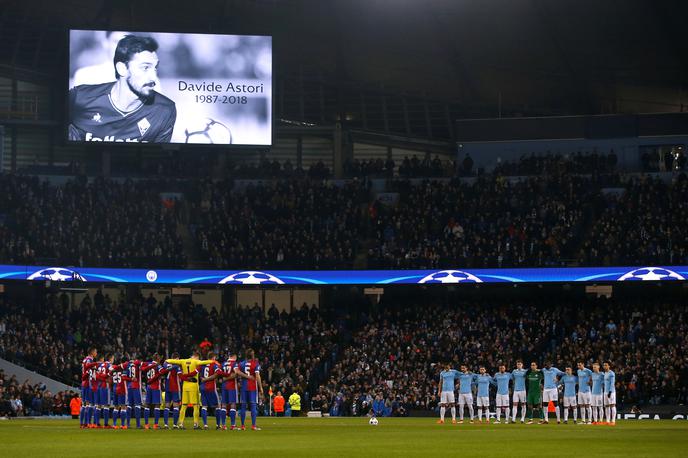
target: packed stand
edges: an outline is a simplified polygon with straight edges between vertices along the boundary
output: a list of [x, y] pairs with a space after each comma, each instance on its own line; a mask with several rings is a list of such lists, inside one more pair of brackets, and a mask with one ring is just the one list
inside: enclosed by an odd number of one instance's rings
[[680, 175], [673, 183], [666, 183], [658, 179], [647, 176], [639, 178], [633, 178], [624, 184], [623, 192], [613, 192], [605, 194], [605, 204], [579, 254], [580, 263], [587, 265], [601, 265], [605, 266], [618, 265], [683, 265], [688, 263], [688, 233], [685, 228], [688, 217], [688, 202], [686, 198], [688, 191], [688, 181], [684, 175]]
[[264, 366], [262, 377], [266, 393], [269, 387], [287, 393], [297, 391], [303, 394], [309, 391], [311, 385], [323, 379], [332, 364], [333, 353], [338, 341], [338, 330], [317, 307], [305, 305], [292, 313], [280, 312], [273, 306], [264, 313], [260, 307], [237, 308], [230, 312], [219, 313], [214, 309], [209, 311], [200, 304], [174, 303], [170, 299], [160, 302], [151, 296], [127, 299], [123, 296], [115, 298], [99, 292], [92, 298], [88, 295], [75, 307], [69, 309], [69, 299], [64, 293], [51, 296], [45, 306], [29, 307], [7, 301], [0, 306], [0, 356], [72, 386], [81, 384], [81, 363], [89, 347], [96, 346], [101, 356], [110, 353], [144, 359], [156, 352], [169, 357], [174, 351], [186, 356], [203, 341], [209, 342], [209, 349], [224, 357], [231, 350], [242, 354], [246, 349], [253, 348]]
[[176, 232], [178, 214], [174, 199], [163, 200], [160, 194], [166, 188], [153, 182], [111, 181], [98, 178], [89, 183], [85, 178], [76, 178], [60, 186], [54, 186], [37, 178], [12, 175], [0, 175], [0, 255], [0, 262], [11, 264], [53, 264], [78, 266], [155, 267], [159, 266], [172, 267], [185, 265], [182, 243]]
[[15, 375], [8, 376], [0, 368], [0, 417], [45, 416], [62, 416], [71, 414], [73, 405], [72, 399], [76, 397], [79, 405], [78, 396], [75, 391], [61, 391], [53, 394], [44, 384], [39, 383], [33, 384], [26, 380], [20, 383]]
[[455, 175], [456, 171], [456, 165], [454, 161], [443, 161], [437, 154], [433, 157], [428, 154], [423, 159], [419, 159], [415, 154], [410, 159], [407, 155], [398, 166], [392, 158], [388, 158], [384, 160], [380, 158], [374, 159], [360, 159], [348, 160], [343, 164], [344, 176], [348, 178], [392, 178], [396, 176], [407, 178], [432, 177], [451, 177]]
[[508, 305], [466, 304], [447, 306], [432, 304], [383, 308], [378, 312], [365, 317], [366, 324], [353, 336], [353, 344], [343, 350], [326, 383], [320, 386], [317, 395], [331, 405], [330, 413], [334, 415], [365, 415], [406, 416], [412, 410], [434, 410], [438, 404], [438, 377], [444, 363], [450, 361], [455, 369], [464, 364], [476, 374], [480, 365], [485, 365], [489, 373], [494, 374], [501, 362], [513, 370], [517, 358], [522, 358], [527, 366], [534, 360], [541, 366], [548, 360], [561, 370], [582, 360], [589, 368], [593, 362], [610, 360], [617, 375], [617, 392], [621, 405], [673, 403], [685, 403], [688, 395], [687, 307], [683, 305], [635, 306], [591, 302], [586, 304], [548, 305], [512, 304]]
[[512, 176], [546, 175], [563, 174], [599, 174], [615, 172], [618, 159], [615, 153], [612, 149], [608, 154], [598, 153], [584, 153], [580, 152], [565, 155], [549, 153], [524, 155], [519, 160], [500, 162], [494, 169], [493, 173], [497, 175]]
[[351, 268], [362, 229], [363, 215], [369, 192], [368, 184], [356, 180], [339, 185], [317, 181], [287, 180], [260, 184], [251, 184], [239, 189], [226, 182], [199, 182], [195, 195], [192, 216], [198, 247], [204, 257], [216, 268], [302, 268], [306, 269], [339, 268]]
[[439, 268], [461, 266], [470, 267], [520, 267], [561, 265], [574, 254], [581, 237], [587, 204], [596, 198], [598, 192], [588, 178], [567, 175], [559, 177], [540, 177], [514, 182], [498, 177], [481, 177], [471, 183], [454, 180], [448, 183], [429, 181], [414, 186], [406, 180], [393, 183], [393, 189], [399, 193], [398, 205], [388, 205], [378, 200], [371, 206], [370, 214], [375, 230], [376, 244], [369, 252], [369, 266], [376, 268]]

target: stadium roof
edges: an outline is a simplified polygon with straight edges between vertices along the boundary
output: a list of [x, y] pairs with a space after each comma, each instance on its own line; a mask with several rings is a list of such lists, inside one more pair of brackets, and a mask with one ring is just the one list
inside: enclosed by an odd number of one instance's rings
[[685, 37], [685, 1], [511, 0], [317, 0], [189, 1], [165, 0], [135, 1], [78, 0], [54, 1], [27, 0], [10, 2], [0, 15], [0, 68], [29, 69], [47, 75], [60, 66], [65, 56], [65, 27], [170, 30], [270, 34], [275, 35], [276, 51], [275, 61], [277, 77], [298, 77], [338, 86], [354, 84], [451, 101], [497, 113], [499, 104], [511, 112], [563, 114], [680, 111], [688, 104], [688, 41]]

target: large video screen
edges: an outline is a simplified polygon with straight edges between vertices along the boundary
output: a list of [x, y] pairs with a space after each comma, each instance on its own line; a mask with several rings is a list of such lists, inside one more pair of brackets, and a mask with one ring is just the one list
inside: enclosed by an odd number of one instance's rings
[[272, 144], [272, 37], [259, 36], [82, 30], [71, 30], [69, 48], [69, 94], [67, 114], [67, 140], [77, 142], [190, 143], [195, 144], [268, 145]]

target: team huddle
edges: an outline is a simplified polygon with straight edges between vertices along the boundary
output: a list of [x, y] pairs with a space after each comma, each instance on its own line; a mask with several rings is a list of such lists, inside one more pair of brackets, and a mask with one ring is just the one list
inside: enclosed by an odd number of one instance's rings
[[[128, 429], [131, 425], [131, 419], [135, 417], [137, 429], [159, 429], [161, 413], [163, 421], [162, 428], [169, 429], [172, 415], [172, 429], [183, 429], [187, 407], [193, 406], [194, 429], [200, 429], [199, 416], [203, 418], [203, 429], [208, 429], [208, 413], [215, 415], [216, 429], [227, 430], [226, 419], [229, 411], [231, 430], [245, 430], [246, 409], [250, 407], [252, 428], [256, 431], [257, 406], [263, 394], [259, 364], [252, 349], [246, 350], [246, 359], [238, 362], [236, 354], [230, 354], [224, 362], [219, 362], [213, 352], [208, 353], [208, 359], [201, 360], [199, 352], [194, 352], [190, 358], [180, 359], [177, 353], [172, 353], [172, 358], [164, 360], [157, 354], [151, 355], [146, 361], [124, 357], [116, 364], [114, 355], [97, 356], [97, 350], [92, 348], [82, 362], [82, 370], [80, 428], [99, 428]], [[237, 407], [241, 425], [237, 427]], [[219, 383], [221, 395], [217, 395]], [[112, 417], [112, 425], [108, 424]]]
[[533, 424], [536, 411], [541, 413], [540, 425], [549, 423], [548, 405], [552, 401], [558, 423], [562, 422], [559, 404], [559, 389], [563, 386], [564, 423], [568, 423], [569, 411], [573, 412], [573, 422], [578, 422], [578, 409], [580, 409], [581, 424], [602, 424], [615, 425], [616, 409], [615, 374], [611, 369], [609, 363], [605, 362], [601, 373], [599, 363], [594, 363], [592, 370], [586, 368], [583, 362], [578, 362], [575, 375], [571, 366], [567, 366], [563, 372], [547, 362], [544, 369], [539, 369], [534, 361], [529, 370], [524, 369], [522, 360], [518, 360], [513, 371], [507, 373], [505, 365], [500, 365], [496, 374], [492, 376], [487, 373], [484, 366], [480, 366], [478, 375], [469, 371], [465, 365], [461, 365], [461, 371], [454, 370], [449, 363], [440, 374], [438, 394], [440, 398], [440, 419], [438, 423], [443, 424], [447, 407], [451, 409], [452, 422], [456, 424], [455, 382], [459, 382], [459, 424], [464, 422], [464, 409], [468, 408], [471, 424], [474, 420], [473, 394], [476, 390], [476, 404], [478, 412], [478, 421], [482, 423], [482, 416], [489, 424], [490, 386], [496, 386], [496, 423], [500, 423], [501, 413], [505, 415], [505, 423], [515, 423], [518, 409], [520, 407], [520, 421], [525, 424], [526, 410], [531, 409], [528, 424]]

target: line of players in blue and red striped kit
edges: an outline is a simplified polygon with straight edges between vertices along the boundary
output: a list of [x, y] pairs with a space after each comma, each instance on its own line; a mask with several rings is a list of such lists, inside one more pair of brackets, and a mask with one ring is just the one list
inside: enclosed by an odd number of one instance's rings
[[[203, 421], [203, 429], [208, 429], [208, 413], [215, 413], [217, 430], [227, 430], [226, 420], [229, 412], [231, 430], [244, 430], [247, 408], [251, 409], [252, 430], [260, 430], [256, 425], [257, 409], [262, 391], [260, 380], [260, 365], [252, 350], [246, 350], [246, 359], [239, 362], [235, 353], [229, 354], [224, 362], [217, 361], [215, 353], [209, 352], [207, 360], [200, 360], [198, 352], [194, 352], [191, 358], [180, 360], [177, 352], [165, 361], [157, 353], [144, 360], [122, 356], [115, 365], [115, 355], [98, 356], [97, 348], [91, 348], [82, 362], [80, 428], [85, 429], [97, 428], [116, 429], [129, 429], [134, 417], [137, 429], [160, 429], [159, 423], [162, 414], [162, 429], [170, 429], [170, 417], [172, 417], [172, 429], [184, 429], [184, 420], [187, 407], [194, 407], [194, 429], [200, 429], [199, 413]], [[237, 412], [241, 423], [237, 426]], [[218, 395], [218, 383], [221, 390], [221, 396]]]

